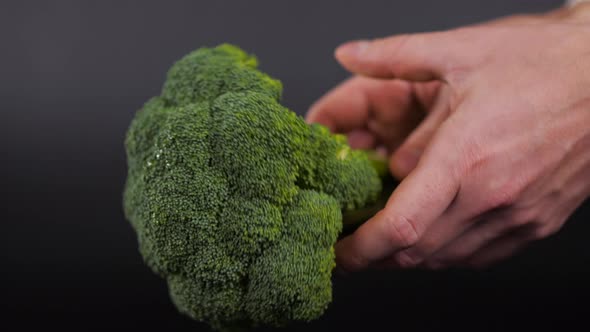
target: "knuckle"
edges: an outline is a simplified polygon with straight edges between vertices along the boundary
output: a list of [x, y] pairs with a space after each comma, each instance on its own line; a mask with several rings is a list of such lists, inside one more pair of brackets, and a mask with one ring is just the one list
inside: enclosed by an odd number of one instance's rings
[[525, 216], [517, 215], [511, 215], [513, 216], [508, 216], [505, 220], [505, 225], [506, 225], [508, 229], [516, 229], [524, 227], [533, 223], [531, 218]]
[[532, 230], [530, 234], [530, 238], [533, 240], [538, 240], [543, 239], [551, 234], [549, 230], [545, 228], [537, 227]]
[[518, 229], [523, 227], [529, 224], [529, 221], [524, 219], [509, 218], [505, 220], [505, 226], [507, 231], [509, 230]]
[[336, 256], [336, 264], [344, 269], [349, 271], [353, 271], [361, 269], [367, 266], [369, 263], [368, 259], [359, 245], [360, 237], [355, 233], [348, 237], [343, 239], [337, 243], [334, 248]]
[[438, 237], [434, 236], [422, 236], [416, 245], [411, 249], [415, 252], [423, 256], [430, 256], [439, 250], [444, 244]]
[[399, 247], [406, 248], [414, 246], [418, 242], [420, 235], [418, 232], [414, 221], [405, 217], [401, 216], [397, 216], [390, 218], [387, 222], [389, 229], [389, 239], [393, 247]]
[[421, 263], [423, 259], [416, 255], [413, 255], [406, 251], [398, 252], [395, 256], [395, 260], [397, 265], [402, 268], [412, 268], [417, 266]]
[[393, 73], [399, 72], [400, 66], [404, 65], [399, 59], [401, 55], [403, 55], [404, 50], [410, 41], [416, 40], [415, 34], [403, 34], [389, 39], [385, 39], [376, 43], [372, 43], [380, 50], [377, 51], [387, 55], [389, 59], [389, 66]]
[[528, 208], [526, 209], [515, 209], [511, 214], [510, 218], [509, 218], [511, 226], [519, 227], [530, 223], [534, 223], [535, 220], [537, 220], [537, 212], [533, 209]]
[[354, 270], [359, 269], [363, 267], [367, 264], [365, 259], [358, 255], [353, 255], [350, 259], [347, 266], [348, 266], [349, 269]]
[[528, 208], [512, 208], [507, 218], [507, 226], [511, 229], [522, 229], [530, 232], [532, 239], [543, 238], [556, 232], [559, 226], [558, 224], [554, 225], [546, 220], [536, 208], [526, 207]]
[[488, 210], [511, 207], [515, 206], [519, 201], [528, 184], [527, 177], [520, 173], [512, 172], [499, 173], [498, 168], [503, 166], [501, 165], [505, 157], [493, 151], [495, 148], [491, 146], [483, 147], [487, 143], [482, 140], [477, 138], [469, 138], [467, 141], [460, 144], [462, 150], [465, 157], [464, 162], [463, 171], [463, 175], [469, 179], [467, 187], [472, 194], [477, 196], [481, 203], [483, 209]]
[[367, 265], [367, 261], [361, 256], [357, 254], [353, 254], [351, 255], [350, 255], [344, 259], [338, 259], [337, 261], [337, 265], [341, 267], [343, 270], [348, 271], [355, 271], [361, 269]]
[[515, 181], [507, 181], [507, 183], [502, 185], [495, 189], [490, 192], [488, 199], [488, 203], [491, 208], [497, 208], [513, 206], [518, 200], [520, 196], [523, 189], [519, 183]]
[[532, 239], [534, 240], [538, 240], [543, 239], [555, 234], [556, 233], [560, 230], [561, 226], [562, 225], [555, 225], [551, 224], [547, 225], [544, 225], [537, 223], [538, 227], [536, 227], [532, 230], [531, 235]]
[[518, 200], [520, 196], [521, 190], [519, 186], [512, 183], [508, 183], [497, 188], [490, 190], [485, 198], [486, 206], [489, 210], [496, 209], [505, 208], [513, 206]]

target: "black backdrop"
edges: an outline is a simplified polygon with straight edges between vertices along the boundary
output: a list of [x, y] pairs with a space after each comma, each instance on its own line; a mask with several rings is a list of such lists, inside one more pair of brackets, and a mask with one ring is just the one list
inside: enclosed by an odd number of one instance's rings
[[[262, 68], [285, 83], [284, 104], [301, 114], [321, 94], [348, 75], [332, 59], [332, 49], [344, 40], [406, 32], [442, 29], [518, 12], [541, 11], [560, 6], [560, 0], [444, 1], [117, 1], [1, 1], [0, 6], [0, 205], [2, 219], [0, 237], [0, 324], [16, 322], [25, 328], [35, 326], [65, 330], [144, 328], [197, 331], [206, 327], [177, 314], [168, 298], [165, 283], [145, 268], [137, 251], [136, 239], [121, 210], [121, 195], [126, 171], [122, 137], [133, 114], [149, 96], [158, 94], [165, 72], [172, 62], [196, 47], [231, 41], [260, 56]], [[458, 270], [439, 272], [411, 271], [369, 272], [335, 278], [334, 302], [325, 316], [313, 324], [293, 326], [293, 330], [359, 329], [376, 330], [383, 326], [393, 330], [509, 330], [520, 326], [526, 330], [585, 322], [590, 292], [585, 282], [590, 276], [590, 250], [587, 246], [589, 206], [585, 204], [558, 235], [537, 244], [512, 259], [487, 271]]]

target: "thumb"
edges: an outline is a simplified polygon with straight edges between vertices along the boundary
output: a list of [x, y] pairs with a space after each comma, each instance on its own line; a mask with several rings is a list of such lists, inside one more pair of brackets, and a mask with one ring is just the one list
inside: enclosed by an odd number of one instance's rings
[[461, 47], [460, 43], [466, 43], [465, 38], [456, 38], [456, 32], [446, 31], [439, 32], [402, 35], [368, 41], [356, 41], [345, 43], [336, 49], [335, 56], [344, 67], [354, 73], [377, 78], [396, 78], [415, 81], [443, 80], [447, 81], [449, 72], [454, 68], [463, 68], [466, 63], [465, 47]]
[[336, 245], [336, 252], [337, 264], [342, 268], [349, 271], [362, 269], [389, 257], [399, 251], [411, 247], [417, 243], [425, 232], [447, 209], [457, 194], [459, 187], [459, 180], [454, 167], [454, 157], [448, 152], [453, 150], [450, 142], [443, 142], [439, 140], [427, 150], [417, 167], [405, 178], [395, 190], [384, 209], [362, 225], [352, 234], [339, 241]]

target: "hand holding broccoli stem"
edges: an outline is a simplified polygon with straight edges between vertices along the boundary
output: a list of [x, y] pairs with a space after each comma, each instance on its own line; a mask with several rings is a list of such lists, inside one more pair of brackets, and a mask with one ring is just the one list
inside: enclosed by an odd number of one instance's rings
[[362, 148], [384, 148], [389, 156], [391, 173], [402, 180], [384, 208], [336, 246], [337, 263], [345, 269], [356, 270], [370, 266], [409, 267], [485, 266], [509, 256], [529, 243], [557, 232], [571, 214], [590, 194], [590, 5], [580, 5], [572, 9], [564, 9], [544, 15], [510, 17], [485, 24], [441, 32], [406, 35], [368, 41], [351, 42], [338, 48], [335, 55], [342, 65], [356, 75], [333, 90], [315, 104], [308, 113], [308, 121], [323, 123], [334, 131], [347, 134], [351, 145]]

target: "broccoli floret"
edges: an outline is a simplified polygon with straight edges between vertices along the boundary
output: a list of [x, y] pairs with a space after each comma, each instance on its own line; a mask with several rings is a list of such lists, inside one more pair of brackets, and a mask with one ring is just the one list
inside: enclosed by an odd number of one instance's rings
[[136, 115], [128, 131], [125, 143], [128, 161], [128, 175], [124, 195], [125, 214], [137, 234], [141, 255], [153, 271], [167, 280], [172, 300], [180, 311], [197, 320], [205, 321], [215, 328], [264, 325], [280, 326], [292, 321], [309, 321], [322, 315], [332, 298], [331, 275], [335, 263], [333, 247], [342, 228], [342, 213], [363, 207], [377, 198], [381, 190], [381, 181], [366, 153], [350, 149], [344, 136], [331, 134], [324, 126], [306, 124], [303, 119], [279, 103], [282, 87], [280, 82], [257, 70], [257, 60], [236, 47], [226, 44], [213, 48], [201, 48], [180, 59], [169, 71], [161, 96], [151, 98]]

